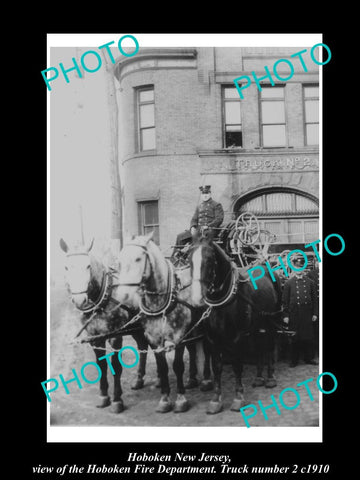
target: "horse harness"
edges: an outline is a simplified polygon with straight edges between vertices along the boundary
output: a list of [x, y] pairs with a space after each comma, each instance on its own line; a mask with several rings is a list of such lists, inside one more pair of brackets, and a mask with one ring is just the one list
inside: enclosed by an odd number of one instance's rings
[[[98, 313], [104, 312], [110, 301], [117, 303], [115, 307], [105, 314], [111, 315], [121, 307], [131, 315], [135, 312], [132, 309], [112, 298], [112, 289], [118, 286], [136, 286], [140, 288], [143, 293], [140, 303], [140, 310], [137, 314], [133, 315], [127, 323], [120, 328], [106, 334], [90, 336], [81, 340], [81, 344], [109, 338], [127, 333], [127, 328], [136, 323], [144, 316], [157, 317], [162, 317], [164, 327], [167, 320], [167, 316], [180, 304], [193, 311], [197, 310], [194, 306], [183, 300], [178, 298], [178, 293], [190, 285], [182, 285], [179, 278], [174, 271], [174, 267], [170, 261], [166, 260], [168, 267], [168, 288], [166, 293], [166, 298], [163, 306], [155, 311], [150, 310], [145, 306], [144, 301], [145, 294], [154, 295], [162, 295], [165, 293], [149, 291], [146, 288], [146, 274], [147, 264], [149, 264], [151, 276], [153, 269], [146, 246], [135, 244], [144, 250], [146, 257], [143, 273], [139, 282], [129, 283], [114, 283], [113, 278], [116, 277], [116, 270], [112, 267], [104, 273], [98, 297], [91, 306], [84, 309], [75, 307], [85, 315], [91, 313], [90, 317], [81, 328], [75, 337], [76, 339], [83, 332], [92, 321]], [[267, 315], [276, 315], [280, 312], [267, 313], [269, 312], [261, 312], [252, 301], [238, 290], [239, 283], [247, 282], [248, 280], [241, 279], [239, 271], [235, 263], [231, 262], [231, 269], [228, 273], [230, 273], [232, 279], [227, 292], [223, 298], [217, 302], [208, 299], [204, 299], [208, 307], [202, 314], [200, 318], [183, 336], [177, 343], [174, 348], [180, 347], [192, 331], [204, 320], [209, 317], [213, 309], [226, 306], [232, 303], [239, 294], [258, 314]], [[156, 350], [158, 351], [167, 350], [163, 347]], [[80, 255], [84, 253], [71, 254], [74, 255]], [[185, 341], [188, 342], [195, 339], [189, 339]], [[88, 293], [87, 292], [75, 292], [77, 293]]]
[[[134, 313], [132, 309], [112, 298], [112, 290], [119, 285], [113, 282], [113, 279], [116, 274], [116, 270], [111, 267], [103, 273], [103, 275], [99, 293], [95, 301], [91, 300], [92, 305], [84, 308], [74, 307], [84, 315], [92, 314], [87, 320], [76, 335], [75, 338], [79, 337], [80, 335], [95, 318], [96, 314], [105, 313], [106, 309], [110, 301], [116, 303], [115, 307], [106, 313], [109, 316], [115, 313], [115, 311], [121, 308], [129, 314]], [[93, 339], [103, 337], [102, 335], [91, 337], [88, 339], [83, 339], [81, 343], [88, 341], [92, 341]], [[88, 288], [86, 291], [76, 292], [69, 291], [71, 295], [84, 293], [88, 294]], [[89, 255], [86, 253], [73, 253], [66, 256]], [[128, 322], [124, 327], [130, 323]], [[112, 336], [111, 332], [110, 336]]]
[[[241, 278], [240, 269], [233, 261], [230, 261], [231, 267], [224, 279], [220, 287], [215, 290], [221, 291], [222, 287], [224, 286], [229, 275], [231, 275], [231, 281], [226, 293], [220, 300], [212, 300], [208, 298], [204, 298], [205, 303], [211, 308], [223, 308], [234, 302], [237, 297], [240, 297], [245, 303], [249, 305], [254, 312], [260, 317], [270, 317], [273, 325], [276, 329], [276, 333], [286, 334], [292, 336], [296, 333], [289, 330], [282, 325], [277, 323], [275, 319], [283, 310], [279, 310], [274, 312], [267, 312], [258, 308], [254, 302], [239, 289], [240, 283], [249, 283], [250, 277], [246, 279]], [[210, 284], [210, 289], [214, 290], [214, 283], [213, 280]], [[259, 333], [265, 333], [265, 330], [261, 329]]]
[[[176, 273], [173, 264], [167, 258], [166, 260], [168, 271], [167, 291], [165, 292], [150, 291], [146, 288], [147, 278], [146, 271], [148, 262], [150, 266], [150, 275], [154, 274], [148, 251], [146, 246], [138, 244], [130, 244], [142, 248], [146, 256], [146, 259], [143, 272], [139, 282], [127, 283], [120, 283], [119, 286], [138, 286], [142, 293], [139, 308], [140, 308], [139, 317], [143, 316], [156, 317], [162, 317], [163, 325], [163, 331], [168, 317], [179, 304], [184, 306], [193, 312], [198, 309], [194, 306], [178, 297], [179, 293], [190, 285], [183, 285], [179, 277]], [[146, 294], [155, 296], [156, 295], [166, 295], [165, 300], [162, 306], [155, 310], [151, 310], [145, 305], [144, 300]], [[181, 338], [173, 348], [179, 348], [192, 331], [201, 323], [201, 321], [209, 316], [211, 312], [211, 308], [210, 307], [205, 310], [200, 318]], [[160, 347], [154, 350], [158, 352], [170, 349], [163, 347]], [[202, 337], [203, 335], [186, 340], [187, 343]]]
[[[123, 335], [128, 327], [138, 322], [144, 316], [158, 317], [161, 316], [165, 325], [168, 316], [179, 304], [188, 308], [192, 311], [196, 309], [192, 305], [178, 297], [178, 293], [190, 285], [182, 285], [178, 276], [176, 276], [172, 263], [168, 260], [166, 260], [168, 267], [168, 290], [165, 292], [166, 298], [163, 306], [155, 311], [149, 310], [144, 303], [144, 298], [145, 294], [154, 295], [163, 295], [163, 293], [150, 291], [146, 289], [147, 269], [148, 264], [150, 268], [150, 276], [153, 272], [153, 269], [146, 246], [141, 245], [134, 245], [143, 248], [146, 258], [143, 272], [139, 282], [127, 283], [114, 283], [113, 278], [116, 274], [116, 269], [111, 269], [104, 274], [99, 296], [94, 305], [85, 309], [76, 308], [84, 314], [93, 313], [82, 327], [75, 338], [76, 338], [82, 333], [95, 317], [97, 313], [104, 312], [110, 300], [118, 304], [106, 314], [109, 316], [114, 313], [117, 309], [122, 308], [129, 313], [135, 313], [130, 308], [112, 298], [111, 295], [113, 288], [120, 286], [136, 286], [140, 288], [143, 294], [140, 304], [140, 311], [135, 315], [124, 325], [120, 328], [106, 334], [95, 335], [82, 339], [80, 343], [86, 343], [110, 338], [116, 335]], [[182, 344], [186, 337], [200, 324], [202, 320], [210, 315], [211, 308], [209, 308], [204, 311], [199, 321], [188, 330], [174, 347], [177, 348]], [[159, 352], [167, 349], [163, 347], [154, 350]], [[200, 336], [185, 341], [192, 341], [202, 337]], [[147, 352], [141, 350], [140, 353], [145, 353]], [[86, 292], [76, 292], [79, 293], [88, 293]]]

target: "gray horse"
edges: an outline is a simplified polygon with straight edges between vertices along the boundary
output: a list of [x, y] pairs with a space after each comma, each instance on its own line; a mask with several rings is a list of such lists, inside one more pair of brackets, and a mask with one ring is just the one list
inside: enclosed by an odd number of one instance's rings
[[102, 374], [100, 380], [100, 397], [96, 407], [103, 408], [111, 404], [112, 412], [117, 413], [123, 412], [124, 406], [122, 399], [121, 377], [122, 367], [115, 354], [111, 356], [111, 368], [114, 379], [114, 389], [112, 403], [108, 394], [107, 366], [107, 360], [101, 359], [106, 353], [106, 337], [113, 350], [120, 350], [123, 344], [122, 337], [124, 333], [133, 335], [140, 353], [136, 380], [130, 388], [135, 389], [143, 388], [148, 345], [141, 326], [137, 325], [123, 333], [111, 336], [111, 333], [121, 329], [138, 312], [125, 307], [120, 303], [116, 283], [113, 278], [116, 273], [111, 272], [96, 256], [90, 253], [93, 243], [88, 246], [77, 246], [70, 248], [62, 238], [59, 245], [66, 255], [66, 261], [65, 265], [67, 286], [73, 302], [80, 314], [81, 323], [89, 336], [94, 339], [89, 342], [94, 351], [97, 363], [101, 369]]

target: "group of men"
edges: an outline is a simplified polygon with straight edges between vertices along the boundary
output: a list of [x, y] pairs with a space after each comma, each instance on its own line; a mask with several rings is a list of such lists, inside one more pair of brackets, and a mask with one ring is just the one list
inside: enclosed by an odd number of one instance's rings
[[[318, 288], [319, 284], [318, 269], [308, 272], [304, 270], [296, 272], [285, 282], [282, 293], [282, 318], [285, 326], [289, 331], [294, 333], [290, 340], [290, 367], [297, 367], [302, 353], [304, 362], [310, 364], [318, 364], [315, 360], [315, 345], [318, 340], [319, 295]], [[224, 220], [224, 211], [222, 205], [211, 198], [211, 185], [200, 186], [201, 199], [190, 222], [190, 229], [177, 236], [176, 245], [182, 245], [189, 241], [195, 240], [202, 231], [208, 230], [209, 235], [213, 236]], [[292, 262], [296, 268], [301, 268], [304, 264], [304, 258], [300, 255]]]

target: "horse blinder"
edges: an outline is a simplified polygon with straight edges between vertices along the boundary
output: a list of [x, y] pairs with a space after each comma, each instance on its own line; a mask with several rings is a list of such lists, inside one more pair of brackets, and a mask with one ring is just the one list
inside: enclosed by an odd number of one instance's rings
[[150, 275], [151, 277], [152, 270], [152, 266], [146, 247], [141, 245], [135, 245], [141, 247], [144, 251], [145, 256], [145, 260], [144, 269], [141, 278], [139, 282], [132, 282], [124, 283], [122, 282], [117, 285], [122, 286], [138, 286], [141, 291], [141, 295], [145, 295], [145, 290], [146, 284], [148, 279], [146, 273], [147, 265], [149, 262], [150, 270]]

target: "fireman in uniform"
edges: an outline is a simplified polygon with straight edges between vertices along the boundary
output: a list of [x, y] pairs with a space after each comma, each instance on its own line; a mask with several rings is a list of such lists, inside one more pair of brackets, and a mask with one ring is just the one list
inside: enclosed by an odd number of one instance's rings
[[[305, 363], [316, 365], [317, 363], [314, 359], [314, 334], [313, 323], [318, 319], [318, 304], [316, 296], [316, 287], [314, 282], [308, 278], [307, 274], [303, 270], [297, 272], [285, 283], [282, 296], [283, 308], [283, 322], [288, 325], [289, 329], [296, 332], [292, 338], [291, 351], [291, 361], [290, 366], [294, 367], [298, 364], [300, 353], [303, 353]], [[300, 269], [304, 264], [304, 258], [300, 253], [297, 257], [292, 259], [294, 267]]]
[[[317, 308], [319, 311], [319, 268], [317, 264], [313, 269], [309, 271], [307, 275], [310, 280], [314, 282], [316, 292], [316, 296]], [[314, 340], [316, 348], [316, 352], [318, 352], [319, 340], [319, 321], [318, 319], [313, 323], [314, 331]]]
[[218, 228], [223, 223], [224, 213], [222, 205], [211, 198], [211, 186], [209, 185], [199, 187], [201, 194], [201, 203], [197, 206], [190, 223], [190, 230], [186, 230], [177, 235], [176, 242], [171, 258], [175, 265], [180, 254], [181, 257], [180, 250], [185, 246], [189, 246], [193, 241], [197, 239], [200, 232], [200, 228], [208, 227], [208, 232], [212, 237], [214, 232], [213, 232], [212, 228]]
[[194, 214], [191, 220], [190, 225], [190, 231], [193, 238], [196, 238], [199, 233], [200, 227], [208, 227], [210, 235], [214, 236], [214, 230], [211, 228], [218, 228], [222, 224], [224, 217], [224, 213], [222, 205], [211, 198], [211, 186], [209, 185], [199, 187], [201, 194], [201, 203], [197, 206]]

